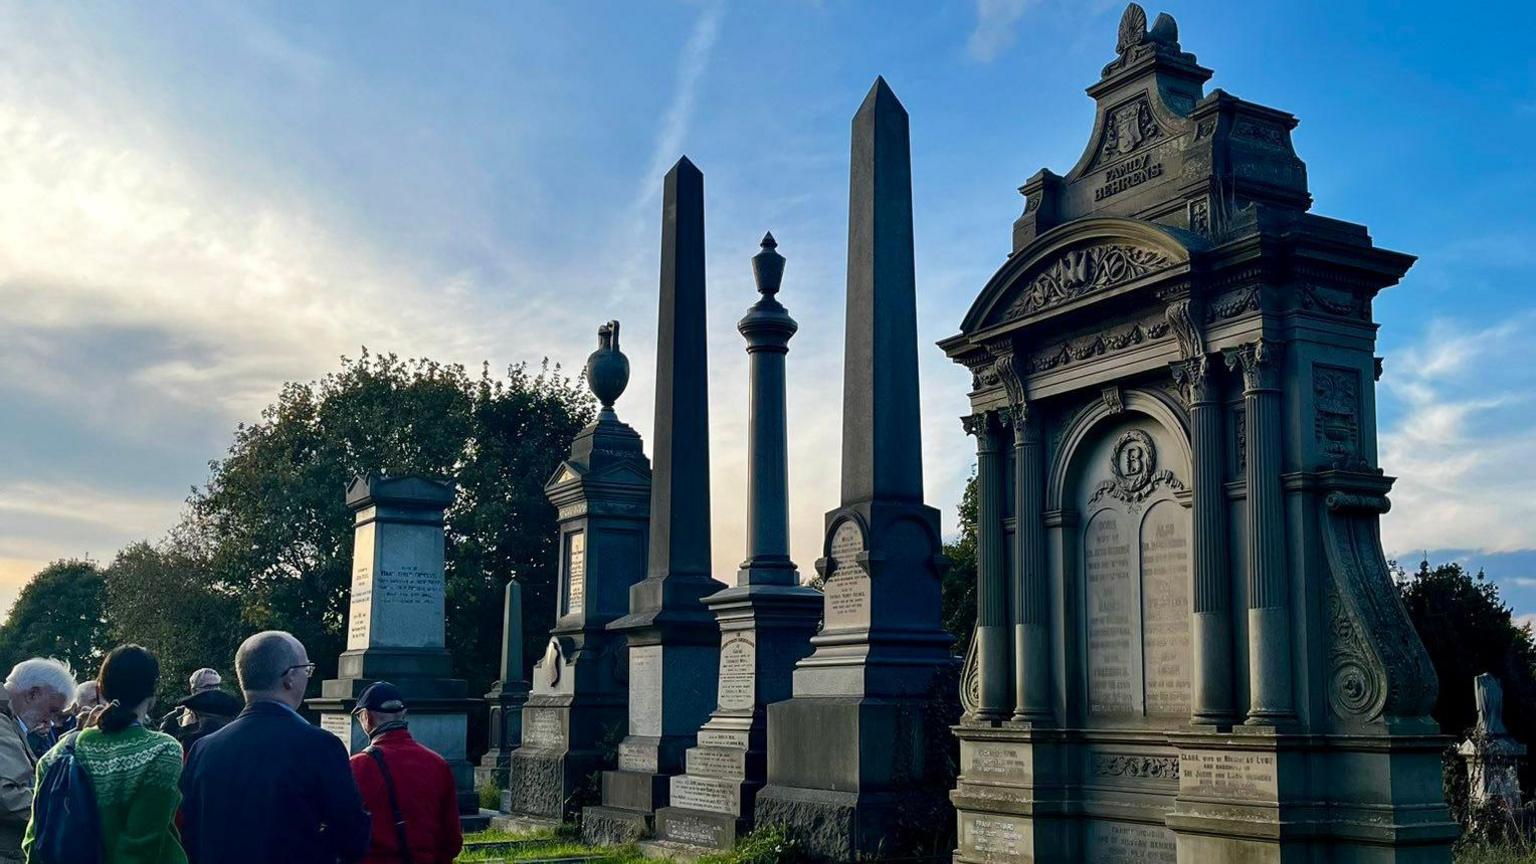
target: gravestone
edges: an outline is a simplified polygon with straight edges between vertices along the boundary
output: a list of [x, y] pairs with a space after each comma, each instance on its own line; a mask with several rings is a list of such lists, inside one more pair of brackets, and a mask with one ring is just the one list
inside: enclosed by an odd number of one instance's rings
[[951, 637], [942, 629], [940, 606], [941, 549], [938, 512], [923, 503], [908, 117], [905, 110], [882, 78], [877, 80], [853, 119], [852, 131], [842, 451], [842, 505], [827, 514], [823, 556], [815, 565], [825, 580], [823, 627], [811, 641], [814, 651], [795, 666], [791, 698], [768, 707], [767, 784], [756, 797], [756, 823], [782, 825], [804, 838], [814, 855], [841, 862], [919, 854], [947, 841], [949, 820], [944, 727], [953, 720]]
[[1502, 823], [1520, 812], [1522, 804], [1519, 783], [1519, 764], [1528, 749], [1510, 735], [1502, 720], [1502, 687], [1494, 676], [1483, 672], [1474, 681], [1477, 722], [1472, 734], [1458, 746], [1458, 752], [1466, 762], [1468, 783], [1468, 800], [1473, 821], [1491, 821]]
[[1291, 145], [1294, 116], [1203, 87], [1212, 74], [1180, 47], [1175, 20], [1131, 4], [1122, 16], [1115, 57], [1088, 92], [1098, 105], [1087, 148], [1065, 177], [1044, 169], [1024, 184], [1025, 210], [1014, 224], [1012, 250], [942, 349], [972, 372], [967, 431], [977, 437], [977, 625], [963, 673], [955, 862], [1290, 862], [1446, 862], [1457, 831], [1442, 800], [1434, 670], [1400, 602], [1380, 550], [1377, 524], [1392, 483], [1376, 466], [1372, 298], [1401, 278], [1414, 259], [1375, 246], [1364, 227], [1311, 214], [1305, 167]]
[[671, 776], [682, 772], [684, 756], [715, 703], [715, 673], [719, 652], [719, 628], [701, 600], [721, 587], [711, 576], [708, 405], [706, 348], [703, 175], [685, 156], [667, 174], [664, 183], [659, 314], [654, 469], [651, 489], [649, 562], [646, 578], [630, 587], [629, 614], [609, 624], [609, 630], [626, 638], [629, 657], [628, 734], [619, 745], [618, 766], [602, 775], [602, 805], [583, 810], [582, 833], [591, 842], [622, 842], [650, 835], [656, 810], [667, 805]]
[[507, 789], [502, 794], [502, 816], [494, 824], [509, 829], [548, 827], [576, 816], [593, 795], [598, 772], [613, 765], [626, 720], [628, 663], [622, 638], [607, 629], [608, 624], [625, 613], [628, 589], [645, 574], [651, 470], [638, 433], [617, 418], [613, 405], [628, 384], [629, 364], [619, 348], [619, 323], [613, 320], [599, 328], [599, 347], [587, 360], [585, 378], [602, 405], [596, 420], [577, 435], [568, 454], [544, 489], [559, 517], [557, 615], [543, 656], [534, 666], [531, 692], [522, 709], [521, 745], [510, 754]]
[[350, 713], [363, 689], [384, 679], [398, 686], [409, 707], [411, 735], [447, 760], [457, 783], [460, 812], [467, 828], [484, 827], [490, 813], [481, 814], [474, 786], [473, 768], [467, 758], [467, 718], [481, 703], [467, 696], [467, 682], [451, 677], [451, 659], [445, 645], [443, 512], [454, 500], [453, 484], [412, 476], [390, 478], [376, 475], [356, 478], [346, 491], [346, 503], [354, 511], [353, 575], [350, 590], [346, 649], [338, 658], [338, 678], [321, 682], [321, 696], [307, 702], [320, 716], [320, 726], [336, 734], [353, 754], [368, 746], [368, 738]]
[[798, 326], [777, 298], [785, 261], [770, 233], [752, 263], [761, 297], [737, 326], [747, 340], [750, 363], [748, 465], [748, 556], [738, 572], [736, 585], [704, 598], [720, 624], [718, 704], [685, 757], [686, 772], [671, 779], [670, 805], [657, 811], [656, 835], [664, 842], [727, 850], [752, 827], [756, 793], [766, 781], [766, 705], [789, 697], [793, 666], [807, 654], [821, 614], [822, 594], [799, 583], [796, 567], [789, 557], [788, 478], [785, 364], [788, 343]]
[[522, 736], [522, 706], [527, 700], [530, 688], [524, 674], [522, 615], [522, 589], [516, 578], [508, 581], [504, 591], [503, 626], [500, 677], [485, 697], [489, 707], [488, 748], [475, 772], [476, 789], [490, 786], [498, 790], [506, 788], [511, 754], [520, 745]]

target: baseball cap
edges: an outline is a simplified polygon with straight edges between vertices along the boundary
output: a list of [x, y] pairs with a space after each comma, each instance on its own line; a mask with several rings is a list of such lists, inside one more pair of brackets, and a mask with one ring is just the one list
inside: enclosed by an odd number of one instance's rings
[[364, 710], [392, 713], [405, 710], [406, 706], [400, 692], [396, 686], [388, 682], [379, 681], [368, 686], [359, 697], [353, 712], [354, 713]]
[[189, 688], [191, 692], [196, 693], [203, 690], [216, 689], [222, 686], [222, 677], [215, 669], [205, 667], [197, 670], [189, 677]]

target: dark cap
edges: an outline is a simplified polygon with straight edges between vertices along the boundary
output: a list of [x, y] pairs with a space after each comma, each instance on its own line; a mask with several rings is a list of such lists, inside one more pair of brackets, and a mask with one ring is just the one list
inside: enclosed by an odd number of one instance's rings
[[359, 697], [355, 707], [353, 713], [365, 710], [388, 713], [395, 713], [405, 710], [406, 706], [401, 694], [396, 686], [388, 682], [380, 681], [368, 686]]

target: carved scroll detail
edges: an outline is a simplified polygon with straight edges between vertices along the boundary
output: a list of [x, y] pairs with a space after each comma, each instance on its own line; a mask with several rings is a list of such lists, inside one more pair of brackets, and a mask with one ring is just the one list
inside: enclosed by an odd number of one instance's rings
[[1359, 491], [1334, 491], [1327, 495], [1323, 519], [1326, 557], [1332, 575], [1326, 599], [1330, 641], [1328, 689], [1329, 706], [1340, 719], [1371, 723], [1386, 718], [1416, 718], [1428, 716], [1438, 693], [1438, 680], [1434, 669], [1394, 586], [1380, 545], [1377, 518], [1390, 507], [1385, 496], [1365, 487]]
[[1053, 261], [1033, 277], [1005, 312], [1005, 320], [1011, 320], [1076, 299], [1085, 295], [1129, 282], [1172, 264], [1172, 259], [1158, 251], [1125, 244], [1105, 244], [1070, 251]]
[[978, 645], [979, 641], [973, 628], [972, 636], [964, 658], [960, 679], [959, 698], [965, 716], [975, 716], [980, 703], [981, 689], [981, 682], [979, 666]]

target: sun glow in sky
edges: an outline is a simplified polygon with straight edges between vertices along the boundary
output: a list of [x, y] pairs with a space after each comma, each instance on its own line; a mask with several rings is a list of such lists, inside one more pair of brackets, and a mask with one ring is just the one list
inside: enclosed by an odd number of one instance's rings
[[[1082, 92], [1112, 55], [1121, 3], [1042, 0], [805, 3], [87, 4], [0, 3], [0, 431], [0, 608], [49, 559], [87, 555], [106, 562], [127, 542], [161, 537], [241, 421], [251, 421], [285, 381], [318, 379], [361, 348], [476, 366], [549, 358], [574, 371], [594, 347], [597, 324], [618, 317], [635, 374], [618, 412], [650, 440], [661, 175], [684, 152], [706, 173], [714, 528], [717, 575], [729, 579], [743, 555], [746, 358], [734, 324], [754, 298], [748, 261], [769, 229], [789, 260], [781, 298], [802, 326], [789, 351], [793, 553], [803, 570], [816, 558], [824, 512], [837, 504], [849, 120], [875, 75], [884, 75], [912, 115], [926, 488], [948, 531], [974, 453], [956, 418], [966, 411], [967, 376], [931, 345], [948, 334], [1007, 251], [1021, 183], [1043, 166], [1064, 174], [1087, 142], [1093, 104]], [[1536, 68], [1529, 56], [1530, 11], [1514, 4], [1233, 3], [1149, 3], [1178, 17], [1182, 45], [1217, 73], [1210, 85], [1299, 116], [1295, 140], [1320, 214], [1366, 223], [1379, 245], [1421, 256], [1408, 277], [1376, 302], [1386, 374], [1380, 385], [1381, 465], [1400, 479], [1384, 529], [1388, 553], [1405, 561], [1458, 559], [1486, 566], [1521, 613], [1536, 612], [1536, 373], [1530, 360], [1535, 327], [1536, 167]]]

